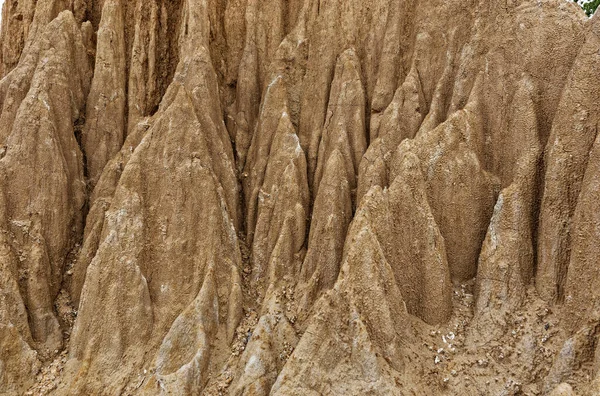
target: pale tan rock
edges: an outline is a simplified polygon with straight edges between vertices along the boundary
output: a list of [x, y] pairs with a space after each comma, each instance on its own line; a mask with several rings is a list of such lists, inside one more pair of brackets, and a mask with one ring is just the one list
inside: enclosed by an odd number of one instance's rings
[[2, 6], [2, 26], [0, 36], [0, 41], [2, 44], [2, 49], [0, 52], [0, 76], [3, 77], [11, 71], [17, 64], [25, 45], [26, 40], [28, 36], [30, 26], [34, 16], [36, 0], [29, 1], [7, 2]]
[[[296, 204], [294, 208], [286, 213], [285, 219], [281, 229], [280, 236], [273, 250], [269, 264], [268, 278], [268, 288], [262, 305], [261, 316], [241, 357], [238, 366], [238, 373], [239, 377], [232, 387], [232, 394], [268, 395], [272, 386], [299, 340], [293, 325], [297, 317], [289, 305], [294, 303], [294, 293], [292, 287], [298, 275], [301, 259], [298, 253], [297, 241], [302, 245], [304, 236], [298, 228], [298, 223], [305, 221], [305, 215], [300, 205]], [[293, 184], [295, 180], [286, 180]], [[293, 168], [287, 167], [286, 172]], [[288, 201], [293, 196], [287, 196]]]
[[407, 20], [414, 9], [411, 6], [410, 2], [395, 2], [390, 4], [390, 8], [387, 19], [381, 52], [381, 59], [376, 81], [373, 90], [371, 108], [371, 129], [370, 140], [373, 141], [378, 135], [378, 127], [380, 120], [381, 113], [386, 109], [392, 100], [397, 86], [400, 75], [405, 70], [400, 70], [397, 66], [403, 56], [403, 52], [406, 48], [406, 42], [402, 42], [402, 29], [409, 27], [403, 21]]
[[252, 293], [263, 299], [260, 319], [238, 364], [238, 377], [232, 387], [232, 394], [245, 394], [268, 395], [270, 389], [298, 340], [293, 325], [297, 315], [290, 309], [294, 296], [293, 288], [299, 275], [301, 263], [304, 256], [308, 205], [308, 189], [305, 157], [288, 114], [284, 110], [272, 141], [269, 162], [266, 167], [263, 185], [259, 195], [257, 226], [254, 235], [252, 250], [253, 263], [251, 281]]
[[[3, 386], [2, 392], [5, 394], [12, 394], [16, 395], [21, 394], [24, 390], [29, 388], [35, 375], [41, 366], [36, 353], [22, 337], [16, 327], [5, 318], [0, 318], [3, 322], [0, 325], [0, 344], [3, 356], [2, 361], [6, 366], [3, 370], [2, 380]], [[0, 306], [4, 311], [5, 306]]]
[[563, 316], [566, 328], [568, 332], [576, 331], [587, 323], [596, 313], [600, 302], [598, 290], [598, 264], [597, 241], [600, 236], [597, 225], [599, 220], [599, 212], [598, 208], [600, 196], [600, 134], [596, 139], [590, 154], [577, 205], [573, 215], [571, 233], [571, 254], [564, 288], [565, 300]]
[[[377, 133], [377, 137], [383, 139], [388, 150], [393, 150], [405, 139], [413, 138], [416, 134], [423, 120], [427, 105], [423, 93], [418, 70], [413, 65], [405, 80], [395, 93], [392, 101], [383, 113]], [[371, 140], [375, 136], [371, 134]]]
[[[216, 269], [214, 265], [208, 266], [203, 285], [196, 298], [182, 313], [175, 321], [166, 336], [157, 354], [156, 365], [156, 378], [157, 384], [163, 391], [184, 394], [191, 394], [198, 393], [206, 384], [211, 354], [212, 342], [216, 336], [219, 324], [219, 313], [214, 308], [219, 305], [216, 280], [214, 272]], [[152, 381], [146, 387], [149, 393], [155, 393], [156, 387], [152, 389]]]
[[240, 378], [233, 384], [231, 394], [236, 395], [268, 395], [279, 373], [285, 364], [288, 356], [297, 343], [297, 336], [293, 327], [285, 315], [281, 315], [282, 307], [274, 301], [276, 296], [272, 296], [270, 301], [265, 304], [270, 307], [262, 317], [253, 332], [249, 344], [241, 358], [239, 368]]
[[508, 136], [520, 136], [521, 143], [506, 143], [507, 147], [515, 147], [504, 155], [516, 162], [514, 173], [512, 184], [501, 192], [496, 203], [490, 225], [479, 258], [476, 285], [477, 300], [474, 321], [471, 326], [471, 341], [480, 344], [484, 344], [501, 335], [507, 328], [506, 318], [509, 313], [519, 309], [525, 299], [527, 289], [533, 279], [535, 266], [534, 249], [535, 202], [541, 157], [541, 149], [538, 139], [538, 124], [534, 105], [531, 96], [532, 87], [525, 82], [516, 95]]
[[600, 56], [587, 48], [597, 48], [600, 44], [598, 36], [600, 25], [596, 16], [591, 22], [589, 31], [568, 77], [567, 83], [554, 121], [545, 156], [546, 170], [543, 198], [539, 217], [538, 268], [536, 276], [536, 289], [545, 300], [561, 299], [565, 297], [565, 288], [573, 240], [572, 234], [577, 233], [577, 226], [573, 224], [573, 218], [581, 191], [586, 184], [584, 180], [589, 154], [597, 135], [598, 125], [598, 113], [594, 110], [600, 99], [600, 91], [594, 82], [598, 79]]
[[388, 185], [388, 163], [391, 157], [391, 153], [386, 150], [385, 143], [382, 139], [377, 139], [372, 142], [362, 159], [359, 168], [359, 174], [357, 186], [356, 199], [357, 204], [361, 202], [363, 198], [370, 189], [375, 186], [384, 187]]
[[253, 136], [242, 178], [242, 185], [245, 192], [245, 202], [247, 214], [246, 223], [248, 243], [252, 243], [257, 222], [259, 199], [259, 192], [262, 187], [268, 162], [274, 135], [278, 129], [281, 120], [285, 114], [288, 114], [287, 118], [287, 122], [281, 125], [282, 127], [289, 127], [289, 114], [287, 109], [286, 92], [285, 85], [281, 76], [276, 76], [269, 85], [265, 93], [265, 96], [261, 105], [261, 122], [257, 125], [255, 134]]
[[126, 57], [124, 27], [124, 16], [121, 1], [117, 0], [105, 1], [97, 39], [96, 60], [95, 71], [90, 92], [87, 101], [86, 124], [83, 131], [82, 146], [86, 156], [87, 172], [91, 190], [95, 186], [106, 164], [122, 147], [126, 130], [125, 108], [126, 104]]
[[[1, 387], [8, 394], [19, 394], [28, 388], [40, 367], [40, 360], [48, 359], [63, 346], [63, 334], [53, 305], [61, 286], [67, 256], [77, 241], [83, 225], [83, 209], [85, 197], [82, 156], [75, 138], [73, 126], [82, 115], [91, 75], [81, 32], [71, 13], [64, 12], [33, 39], [22, 55], [23, 59], [3, 80], [0, 143], [3, 148], [0, 157], [0, 192], [0, 227], [2, 251], [0, 321], [2, 345], [0, 356], [2, 362]], [[41, 167], [49, 173], [38, 172], [37, 167]]]
[[375, 390], [392, 394], [397, 393], [392, 375], [389, 370], [402, 372], [404, 365], [402, 357], [402, 341], [406, 336], [406, 313], [399, 287], [394, 280], [394, 276], [371, 226], [368, 208], [357, 214], [351, 226], [340, 277], [334, 288], [317, 303], [316, 312], [305, 333], [274, 385], [270, 393], [291, 395], [330, 392], [336, 394], [351, 392], [361, 393]]
[[549, 393], [563, 382], [572, 377], [575, 372], [579, 369], [582, 363], [592, 360], [594, 356], [594, 344], [598, 334], [599, 328], [597, 314], [594, 319], [597, 323], [584, 326], [571, 337], [566, 340], [557, 354], [547, 375], [544, 379], [543, 390], [545, 393]]
[[[387, 14], [385, 3], [377, 0], [363, 1], [352, 0], [346, 3], [344, 7], [340, 7], [334, 2], [307, 2], [311, 7], [307, 10], [309, 31], [307, 37], [311, 44], [309, 48], [301, 100], [301, 106], [302, 110], [299, 121], [299, 136], [302, 147], [307, 154], [309, 184], [312, 185], [317, 162], [321, 136], [327, 115], [327, 108], [330, 97], [330, 89], [338, 56], [346, 50], [354, 47], [358, 54], [370, 53], [376, 50], [366, 44], [366, 38], [374, 34], [380, 36], [374, 31], [379, 31], [383, 37], [386, 20], [380, 16]], [[375, 83], [375, 79], [370, 75], [366, 91], [370, 92], [369, 86]], [[361, 43], [360, 47], [356, 48], [356, 43]]]
[[131, 46], [128, 82], [128, 130], [132, 129], [142, 119], [156, 112], [161, 100], [173, 78], [179, 59], [179, 30], [182, 25], [182, 5], [186, 2], [179, 2], [177, 8], [162, 0], [135, 0], [133, 33], [126, 31], [130, 37]]
[[[124, 169], [136, 148], [150, 127], [154, 124], [156, 117], [141, 119], [130, 131], [118, 155], [109, 162], [90, 198], [91, 211], [88, 215], [82, 250], [74, 270], [73, 281], [71, 287], [75, 302], [79, 302], [79, 296], [85, 277], [85, 271], [96, 253], [101, 237], [104, 220], [104, 214], [109, 207], [117, 185]], [[217, 118], [220, 111], [216, 105], [217, 110], [204, 113], [208, 118], [204, 121], [213, 133], [213, 125], [216, 126], [216, 137], [208, 140], [209, 144], [213, 146], [215, 152], [224, 152], [225, 156], [218, 156], [214, 170], [222, 177], [222, 181], [226, 186], [225, 191], [229, 208], [232, 212], [232, 216], [237, 229], [238, 225], [237, 215], [238, 209], [238, 187], [233, 174], [228, 168], [227, 163], [232, 160], [232, 151], [220, 145], [228, 143], [224, 125]], [[205, 80], [203, 75], [199, 75], [197, 66], [206, 66], [196, 57], [186, 61], [185, 65], [177, 74], [178, 79], [184, 83], [194, 94], [191, 98], [195, 103], [213, 95], [217, 87], [213, 84], [203, 85], [201, 89], [195, 89], [196, 85]], [[191, 50], [191, 43], [200, 40], [205, 41], [208, 34], [204, 28], [200, 27], [189, 32], [188, 45], [181, 49], [183, 53]], [[174, 100], [178, 90], [173, 89], [166, 94], [164, 106], [166, 107]]]
[[376, 125], [371, 124], [371, 143], [360, 164], [357, 197], [358, 202], [370, 188], [377, 185], [383, 187], [389, 185], [388, 175], [392, 154], [403, 140], [414, 138], [425, 116], [426, 104], [417, 69], [414, 64], [405, 80], [395, 93], [392, 101], [382, 114], [378, 116]]
[[576, 3], [562, 0], [482, 1], [282, 0], [6, 0], [0, 38], [0, 394], [187, 395], [469, 395], [577, 393], [586, 396], [598, 394], [597, 241], [597, 88], [598, 16], [588, 20]]
[[286, 22], [290, 14], [286, 13], [288, 7], [293, 8], [295, 3], [301, 3], [297, 0], [285, 1], [278, 0], [272, 1], [259, 1], [247, 1], [245, 17], [246, 32], [244, 49], [239, 62], [239, 73], [237, 81], [236, 124], [235, 138], [238, 161], [243, 165], [256, 127], [258, 105], [263, 94], [270, 84], [268, 71], [269, 65], [275, 58], [275, 54], [279, 46], [290, 27]]
[[246, 21], [245, 16], [248, 0], [235, 0], [227, 2], [224, 18], [224, 23], [225, 35], [228, 47], [227, 54], [228, 58], [227, 65], [227, 71], [226, 80], [228, 84], [232, 83], [237, 80], [241, 58], [244, 51], [246, 32]]
[[[425, 178], [422, 173], [420, 160], [413, 153], [407, 153], [399, 158], [396, 167], [398, 172], [387, 193], [388, 207], [379, 213], [374, 225], [389, 263], [393, 271], [409, 313], [414, 315], [431, 324], [442, 323], [449, 319], [452, 312], [450, 271], [444, 239], [436, 223], [427, 199]], [[363, 205], [368, 205], [368, 201], [364, 201]]]
[[6, 223], [6, 206], [4, 194], [0, 194], [0, 201], [0, 245], [0, 344], [2, 348], [0, 359], [3, 363], [2, 378], [3, 392], [10, 394], [16, 394], [29, 387], [35, 374], [40, 366], [37, 354], [33, 347], [34, 343], [28, 321], [28, 313], [18, 285], [19, 273], [17, 258], [12, 249]]
[[[207, 11], [194, 2], [186, 7], [186, 12], [191, 12], [183, 48], [186, 54], [155, 118], [126, 164], [106, 213], [98, 250], [87, 270], [80, 303], [80, 314], [74, 330], [68, 370], [74, 377], [63, 388], [65, 392], [113, 393], [123, 390], [136, 372], [149, 365], [153, 366], [153, 374], [142, 389], [151, 394], [162, 385], [174, 392], [199, 392], [206, 383], [195, 378], [204, 376], [215, 344], [229, 344], [241, 316], [241, 293], [239, 271], [241, 260], [235, 226], [237, 215], [237, 191], [227, 184], [234, 174], [231, 148], [223, 147], [227, 133], [222, 122], [217, 124], [213, 118], [220, 104], [207, 101], [216, 82], [209, 55], [202, 45], [191, 52], [192, 43], [206, 42], [208, 37], [202, 21], [206, 21]], [[182, 333], [194, 338], [194, 342], [185, 344], [186, 352], [172, 345], [183, 342]], [[112, 376], [116, 379], [109, 386], [101, 380]], [[153, 361], [145, 361], [144, 356], [157, 356]], [[179, 263], [176, 272], [168, 263]], [[193, 241], [188, 241], [186, 235], [196, 235]]]
[[[2, 177], [0, 188], [3, 192], [2, 231], [12, 253], [5, 252], [7, 268], [13, 267], [15, 272], [2, 274], [7, 282], [19, 282], [20, 296], [12, 296], [16, 304], [21, 297], [28, 313], [29, 330], [14, 338], [17, 345], [24, 340], [46, 360], [62, 347], [63, 335], [53, 305], [61, 287], [67, 256], [77, 241], [83, 226], [83, 210], [85, 199], [82, 156], [75, 138], [73, 126], [82, 115], [91, 75], [79, 27], [70, 12], [64, 11], [40, 33], [25, 51], [23, 60], [6, 79], [11, 83], [4, 93], [0, 139], [3, 151], [0, 161]], [[17, 330], [24, 331], [22, 324], [14, 323]], [[41, 166], [47, 173], [37, 171]], [[31, 363], [31, 356], [25, 359]], [[11, 255], [19, 262], [14, 262]], [[19, 349], [26, 349], [24, 344]]]
[[147, 119], [138, 125], [128, 136], [119, 153], [106, 165], [99, 181], [89, 198], [90, 209], [86, 218], [86, 224], [83, 236], [82, 248], [72, 269], [73, 273], [69, 285], [72, 301], [78, 306], [81, 292], [85, 279], [87, 269], [96, 254], [102, 236], [106, 211], [109, 209], [117, 186], [123, 171], [128, 162], [131, 158], [135, 149], [145, 135], [151, 124]]
[[572, 388], [569, 384], [563, 383], [559, 385], [548, 395], [551, 396], [576, 396]]
[[355, 190], [359, 165], [366, 149], [365, 100], [365, 94], [361, 78], [361, 70], [359, 60], [355, 51], [350, 48], [339, 56], [335, 70], [335, 76], [332, 82], [330, 96], [324, 128], [319, 146], [318, 159], [314, 175], [312, 190], [317, 195], [325, 166], [333, 150], [338, 150], [343, 157], [350, 189]]
[[[299, 253], [304, 246], [308, 200], [308, 190], [306, 174], [306, 161], [297, 136], [288, 115], [284, 110], [282, 114], [273, 139], [268, 163], [266, 167], [264, 179], [258, 198], [257, 220], [252, 247], [252, 279], [259, 296], [265, 296], [266, 291], [273, 283], [270, 263], [273, 259], [273, 255], [285, 229], [289, 230], [285, 237], [290, 238], [291, 248], [294, 253]], [[287, 222], [292, 223], [286, 227]]]
[[[418, 134], [423, 134], [432, 130], [445, 121], [448, 115], [449, 100], [451, 100], [451, 94], [454, 84], [453, 77], [455, 74], [457, 48], [458, 44], [457, 33], [456, 29], [449, 32], [449, 38], [447, 39], [450, 43], [446, 52], [445, 60], [443, 58], [443, 69], [439, 70], [441, 74], [438, 79], [429, 104], [429, 110], [418, 130]], [[428, 45], [426, 51], [431, 51], [432, 45]], [[428, 66], [425, 66], [425, 79], [428, 79], [426, 75]]]
[[[430, 132], [423, 133], [399, 146], [394, 155], [400, 157], [409, 151], [416, 154], [420, 161], [422, 172], [425, 179], [427, 198], [436, 222], [444, 239], [450, 273], [454, 280], [464, 281], [472, 278], [476, 274], [478, 257], [492, 213], [498, 187], [498, 181], [494, 176], [484, 170], [477, 154], [477, 137], [482, 131], [476, 129], [477, 121], [469, 110], [465, 109], [453, 114], [451, 118]], [[392, 167], [389, 178], [393, 181], [399, 172]]]
[[[113, 373], [123, 378], [142, 363], [139, 359], [146, 353], [151, 353], [158, 343], [169, 343], [170, 338], [182, 331], [179, 327], [199, 326], [198, 337], [212, 341], [216, 334], [209, 323], [193, 322], [193, 313], [210, 307], [210, 315], [218, 315], [219, 334], [226, 340], [232, 335], [239, 319], [239, 275], [240, 257], [235, 230], [221, 186], [210, 164], [210, 150], [205, 141], [205, 127], [195, 118], [192, 103], [184, 87], [179, 87], [177, 98], [149, 130], [124, 169], [103, 229], [102, 241], [87, 273], [80, 304], [81, 313], [74, 331], [72, 359], [80, 366], [80, 378], [91, 375], [111, 375], [115, 362], [123, 359], [120, 373]], [[185, 179], [196, 184], [196, 194], [186, 199], [186, 195], [169, 185], [157, 190], [147, 190], [142, 180], [147, 177], [155, 179], [149, 184], [178, 183]], [[161, 361], [166, 359], [169, 368], [181, 361], [170, 362], [169, 352], [158, 351], [157, 378], [173, 374], [170, 368], [163, 369]], [[193, 243], [187, 243], [183, 236], [191, 232], [200, 234], [205, 230], [221, 230], [209, 238], [199, 238]], [[194, 231], [180, 225], [187, 215], [175, 216], [182, 211], [200, 216], [193, 223]], [[169, 380], [176, 389], [198, 386], [187, 382], [185, 374]], [[101, 385], [92, 381], [71, 385], [79, 391], [92, 391]], [[177, 153], [179, 136], [187, 136], [186, 151]], [[165, 156], [151, 167], [149, 158], [156, 158], [156, 149]], [[174, 272], [162, 263], [178, 262], [180, 270]], [[115, 282], [118, 277], [120, 283], [107, 290], [95, 286]], [[155, 243], [143, 243], [146, 227], [152, 227], [152, 233], [145, 236]], [[172, 150], [153, 144], [154, 138], [173, 149], [174, 156], [169, 154]], [[181, 179], [165, 178], [175, 168]], [[208, 291], [198, 290], [203, 282]], [[201, 361], [194, 358], [194, 362], [202, 369]], [[114, 390], [124, 385], [115, 381]], [[119, 326], [124, 330], [114, 333], [115, 326]], [[126, 315], [118, 315], [125, 308]], [[128, 345], [124, 351], [119, 345]]]
[[[314, 178], [313, 192], [316, 196], [314, 203], [311, 232], [307, 253], [302, 270], [298, 293], [300, 300], [299, 314], [303, 319], [320, 293], [333, 287], [338, 275], [347, 228], [353, 213], [355, 194], [357, 186], [357, 176], [359, 164], [366, 149], [365, 108], [365, 94], [361, 78], [361, 72], [358, 58], [354, 50], [350, 49], [341, 54], [338, 59], [329, 102], [327, 117], [321, 139], [318, 160]], [[322, 234], [331, 234], [331, 238], [323, 239]], [[325, 183], [321, 190], [321, 182]]]
[[353, 214], [351, 189], [345, 164], [345, 160], [341, 153], [336, 149], [330, 156], [327, 162], [317, 195], [315, 200], [306, 257], [302, 266], [297, 294], [300, 300], [299, 307], [299, 313], [303, 318], [320, 295], [333, 287], [338, 277], [347, 230]]

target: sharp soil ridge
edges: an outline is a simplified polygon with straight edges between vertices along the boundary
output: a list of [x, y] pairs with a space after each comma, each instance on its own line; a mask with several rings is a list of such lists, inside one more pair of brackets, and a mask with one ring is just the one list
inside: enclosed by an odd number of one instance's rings
[[576, 4], [562, 0], [325, 0], [9, 0], [3, 4], [0, 43], [0, 395], [467, 395], [600, 396], [600, 14], [588, 20]]

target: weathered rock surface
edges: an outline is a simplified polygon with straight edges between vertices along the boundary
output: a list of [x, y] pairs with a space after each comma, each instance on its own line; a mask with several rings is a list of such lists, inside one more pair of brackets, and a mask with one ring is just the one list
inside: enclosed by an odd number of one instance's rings
[[0, 168], [2, 255], [2, 293], [4, 306], [2, 328], [2, 377], [5, 390], [16, 391], [30, 383], [35, 365], [39, 365], [39, 359], [47, 359], [63, 347], [63, 335], [54, 303], [60, 291], [68, 255], [80, 239], [83, 226], [85, 203], [85, 184], [82, 156], [76, 137], [76, 127], [84, 116], [85, 101], [89, 90], [91, 74], [80, 28], [70, 11], [64, 11], [30, 42], [29, 48], [22, 54], [22, 61], [3, 80], [0, 144], [2, 148]]
[[538, 135], [538, 125], [532, 95], [532, 85], [526, 79], [515, 96], [511, 126], [511, 132], [520, 134], [525, 148], [520, 151], [514, 171], [513, 182], [500, 192], [479, 258], [476, 282], [477, 301], [474, 320], [472, 324], [473, 335], [481, 338], [475, 342], [488, 342], [506, 330], [506, 315], [520, 306], [525, 299], [527, 288], [531, 283], [534, 272], [534, 233], [538, 172], [540, 166], [541, 148]]
[[0, 394], [187, 395], [596, 395], [600, 390], [600, 272], [598, 247], [600, 242], [600, 15], [587, 20], [577, 5], [563, 0], [481, 1], [283, 0], [11, 0], [3, 4], [0, 38]]
[[538, 264], [539, 269], [536, 278], [536, 286], [542, 298], [562, 300], [565, 296], [565, 286], [572, 249], [572, 235], [577, 229], [573, 224], [573, 219], [581, 191], [586, 186], [583, 182], [591, 150], [597, 135], [599, 118], [595, 110], [600, 99], [600, 91], [594, 82], [598, 79], [600, 57], [596, 50], [600, 44], [599, 31], [600, 27], [596, 17], [588, 23], [589, 27], [582, 46], [570, 73], [558, 108], [546, 151], [546, 167], [543, 198], [540, 211], [539, 227]]
[[82, 138], [82, 147], [86, 155], [87, 173], [91, 189], [96, 185], [105, 166], [122, 147], [126, 130], [125, 114], [126, 108], [126, 54], [124, 30], [125, 23], [122, 2], [116, 1], [105, 1], [103, 15], [97, 35], [96, 61], [91, 89], [87, 100], [86, 123]]

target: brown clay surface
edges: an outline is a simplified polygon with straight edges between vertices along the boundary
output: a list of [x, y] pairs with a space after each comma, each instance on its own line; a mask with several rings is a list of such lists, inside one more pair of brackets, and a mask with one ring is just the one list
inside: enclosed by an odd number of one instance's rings
[[597, 396], [600, 386], [600, 16], [587, 19], [577, 4], [562, 0], [46, 0], [5, 0], [0, 40], [0, 395], [457, 395]]

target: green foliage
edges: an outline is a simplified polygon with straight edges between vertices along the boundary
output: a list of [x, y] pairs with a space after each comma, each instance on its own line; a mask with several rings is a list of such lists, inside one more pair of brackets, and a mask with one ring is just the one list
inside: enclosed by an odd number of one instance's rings
[[600, 0], [594, 0], [592, 1], [587, 3], [583, 5], [583, 7], [587, 15], [589, 16], [593, 15], [596, 10], [600, 5]]
[[594, 14], [596, 10], [600, 5], [600, 0], [593, 0], [582, 3], [581, 1], [575, 0], [574, 1], [581, 5], [587, 16], [590, 17]]

